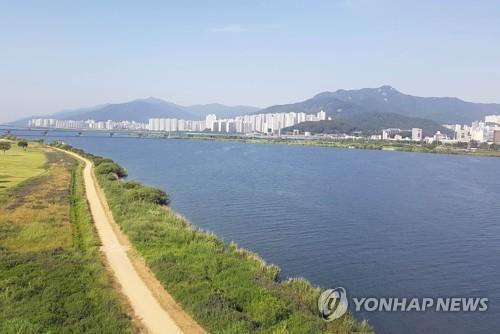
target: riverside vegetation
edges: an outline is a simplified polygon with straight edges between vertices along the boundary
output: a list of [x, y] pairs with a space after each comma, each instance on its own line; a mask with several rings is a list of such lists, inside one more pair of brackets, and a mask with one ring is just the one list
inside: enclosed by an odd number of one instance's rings
[[246, 137], [230, 135], [221, 135], [205, 134], [201, 135], [195, 134], [182, 135], [174, 138], [183, 139], [210, 140], [229, 141], [233, 141], [263, 144], [277, 144], [294, 145], [313, 146], [337, 148], [379, 150], [390, 150], [408, 152], [448, 154], [499, 157], [500, 157], [500, 144], [490, 144], [473, 142], [469, 143], [441, 144], [436, 143], [428, 144], [403, 141], [372, 140], [367, 138], [349, 139], [296, 139], [283, 137], [279, 138], [273, 137]]
[[122, 179], [127, 175], [125, 170], [111, 160], [93, 155], [67, 145], [53, 144], [60, 148], [72, 151], [93, 161], [98, 182], [104, 191], [115, 220], [165, 288], [192, 317], [210, 333], [284, 333], [372, 333], [373, 329], [365, 322], [358, 322], [349, 314], [330, 323], [323, 322], [318, 314], [317, 299], [321, 291], [302, 278], [279, 280], [279, 267], [267, 264], [255, 254], [240, 248], [234, 243], [225, 243], [213, 234], [196, 229], [185, 219], [168, 208], [169, 199], [167, 194], [161, 190]]
[[12, 141], [11, 149], [0, 157], [0, 236], [0, 333], [134, 333], [136, 329], [128, 315], [121, 296], [117, 293], [102, 261], [99, 249], [99, 242], [94, 230], [83, 187], [82, 165], [66, 154], [55, 151], [39, 144], [30, 142], [27, 148], [24, 143], [19, 146]]

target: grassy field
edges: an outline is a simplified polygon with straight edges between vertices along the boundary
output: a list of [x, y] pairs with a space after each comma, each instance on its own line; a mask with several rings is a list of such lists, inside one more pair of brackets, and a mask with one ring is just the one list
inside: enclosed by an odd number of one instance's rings
[[[135, 182], [119, 180], [115, 174], [127, 175], [120, 167], [108, 161], [103, 163], [101, 158], [91, 156], [79, 150], [72, 150], [94, 160], [98, 181], [104, 190], [116, 221], [166, 289], [198, 323], [211, 333], [232, 333], [236, 334], [255, 333], [283, 334], [288, 333], [370, 333], [374, 331], [367, 324], [355, 321], [350, 314], [330, 323], [326, 323], [321, 320], [317, 308], [317, 300], [321, 289], [312, 287], [305, 279], [279, 280], [279, 267], [268, 265], [255, 254], [240, 248], [234, 243], [226, 244], [214, 235], [196, 229], [187, 221], [173, 212], [166, 206], [157, 203], [168, 203], [168, 197], [163, 193]], [[72, 149], [65, 145], [64, 149]]]
[[[34, 147], [25, 153], [36, 172], [23, 170], [24, 179], [22, 183], [3, 190], [6, 195], [0, 199], [0, 333], [134, 333], [135, 329], [120, 297], [113, 287], [112, 282], [102, 262], [98, 240], [94, 231], [84, 192], [80, 164], [65, 154], [52, 151], [43, 152], [41, 147]], [[21, 152], [4, 156], [16, 160]], [[15, 169], [9, 169], [13, 176]], [[1, 167], [5, 161], [0, 161]]]
[[46, 156], [38, 144], [29, 143], [32, 145], [25, 150], [17, 146], [16, 142], [11, 142], [11, 149], [4, 153], [0, 151], [0, 193], [4, 190], [13, 187], [30, 178], [35, 177], [43, 173], [46, 169], [44, 166], [46, 162]]

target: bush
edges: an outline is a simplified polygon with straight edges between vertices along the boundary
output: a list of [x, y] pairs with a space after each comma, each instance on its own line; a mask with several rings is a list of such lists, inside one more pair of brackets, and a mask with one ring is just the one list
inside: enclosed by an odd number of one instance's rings
[[[129, 190], [128, 194], [131, 200], [136, 201], [148, 202], [149, 203], [161, 205], [169, 205], [170, 201], [168, 196], [165, 192], [161, 190], [156, 188], [138, 185], [134, 185], [132, 189]], [[134, 182], [130, 182], [127, 186], [131, 186]]]
[[114, 163], [114, 161], [113, 160], [109, 158], [95, 157], [93, 160], [95, 166], [98, 166], [104, 163]]
[[139, 182], [131, 180], [123, 183], [123, 187], [126, 189], [132, 189], [140, 187], [142, 187], [142, 186]]
[[117, 175], [120, 178], [126, 177], [128, 175], [125, 169], [122, 167], [113, 162], [106, 162], [99, 164], [95, 169], [96, 174], [104, 175], [112, 173]]

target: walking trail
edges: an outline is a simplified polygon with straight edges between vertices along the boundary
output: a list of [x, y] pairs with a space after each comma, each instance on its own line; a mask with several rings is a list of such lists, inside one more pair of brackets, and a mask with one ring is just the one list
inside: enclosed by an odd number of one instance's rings
[[72, 152], [63, 151], [85, 162], [83, 173], [86, 194], [96, 229], [102, 243], [101, 249], [104, 254], [117, 282], [121, 287], [121, 291], [127, 298], [135, 316], [141, 321], [141, 325], [146, 332], [154, 334], [201, 333], [206, 333], [175, 301], [168, 293], [147, 267], [142, 258], [134, 251], [125, 235], [121, 232], [112, 215], [103, 192], [98, 185], [94, 175], [92, 162]]

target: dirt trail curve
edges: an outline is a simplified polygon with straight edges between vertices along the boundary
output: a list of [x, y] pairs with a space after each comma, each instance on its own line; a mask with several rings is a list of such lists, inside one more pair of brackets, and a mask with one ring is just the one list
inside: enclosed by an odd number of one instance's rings
[[96, 182], [93, 172], [93, 166], [92, 162], [72, 152], [63, 151], [85, 162], [83, 174], [86, 193], [90, 208], [98, 234], [102, 243], [101, 249], [104, 254], [116, 280], [121, 285], [121, 291], [127, 298], [133, 311], [147, 331], [152, 334], [201, 333], [206, 333], [195, 321], [191, 319], [164, 289], [159, 282], [148, 269], [141, 258], [132, 250], [127, 238], [122, 233], [114, 221], [102, 191]]

